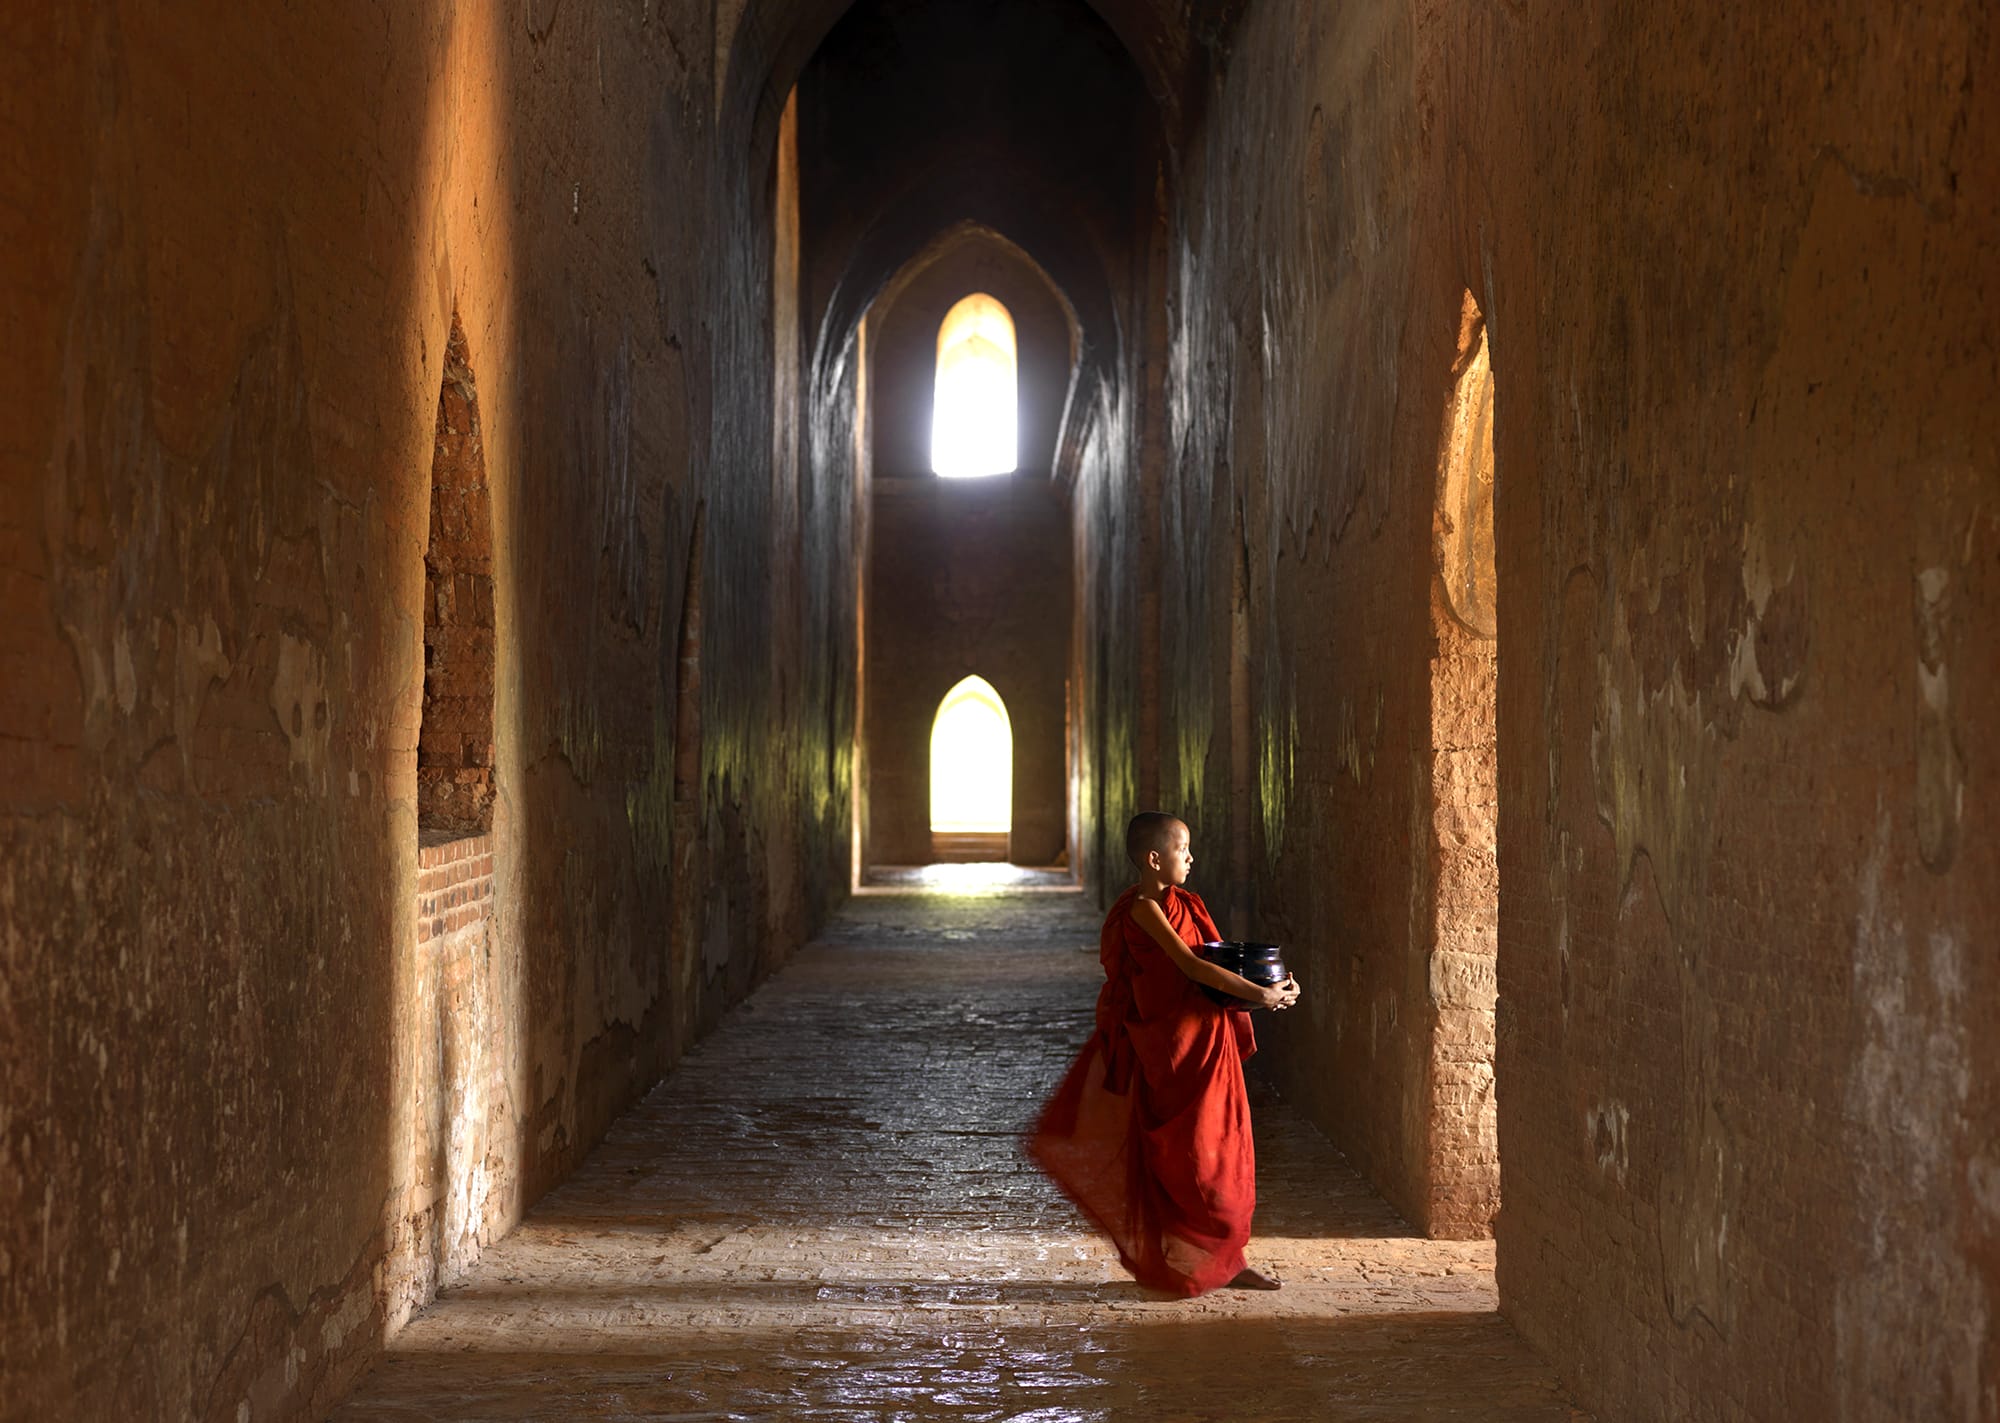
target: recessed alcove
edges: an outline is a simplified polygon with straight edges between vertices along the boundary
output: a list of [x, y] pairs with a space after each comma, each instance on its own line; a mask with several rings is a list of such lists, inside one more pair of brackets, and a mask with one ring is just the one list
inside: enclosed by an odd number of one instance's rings
[[1430, 686], [1428, 883], [1430, 908], [1427, 1188], [1424, 1227], [1435, 1236], [1480, 1236], [1489, 1232], [1499, 1205], [1500, 1178], [1495, 1066], [1499, 902], [1497, 733], [1497, 595], [1494, 541], [1494, 399], [1485, 317], [1469, 291], [1461, 301], [1449, 396], [1440, 433], [1436, 490]]
[[490, 501], [476, 384], [463, 328], [454, 313], [446, 350], [436, 416], [425, 567], [423, 700], [417, 764], [418, 824], [424, 831], [482, 835], [493, 823], [495, 620]]
[[494, 862], [496, 613], [490, 488], [478, 391], [465, 330], [454, 312], [446, 344], [436, 412], [424, 570], [423, 683], [416, 770], [418, 835], [412, 955], [400, 1062], [412, 1111], [405, 1149], [411, 1173], [386, 1270], [393, 1311], [406, 1312], [462, 1276], [504, 1224], [512, 1205], [493, 1169], [512, 1155], [515, 1125], [507, 1075], [515, 1046], [504, 964], [498, 962]]

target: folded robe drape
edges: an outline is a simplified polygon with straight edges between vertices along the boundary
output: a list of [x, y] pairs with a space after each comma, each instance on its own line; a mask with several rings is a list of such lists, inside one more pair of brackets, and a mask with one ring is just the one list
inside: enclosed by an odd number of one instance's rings
[[[1224, 1009], [1209, 999], [1132, 917], [1136, 886], [1116, 902], [1102, 927], [1100, 958], [1107, 978], [1097, 1003], [1095, 1032], [1046, 1106], [1027, 1143], [1032, 1157], [1113, 1243], [1126, 1269], [1150, 1288], [1191, 1296], [1224, 1284], [1242, 1270], [1255, 1201], [1254, 1147], [1241, 1063], [1256, 1050], [1248, 1014]], [[1191, 946], [1220, 938], [1200, 896], [1169, 886], [1161, 904], [1170, 925]]]

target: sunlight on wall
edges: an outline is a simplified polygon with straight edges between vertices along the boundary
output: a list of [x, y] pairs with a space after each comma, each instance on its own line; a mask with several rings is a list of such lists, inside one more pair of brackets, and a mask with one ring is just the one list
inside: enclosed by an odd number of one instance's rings
[[947, 314], [939, 329], [932, 446], [932, 470], [942, 477], [971, 477], [1011, 473], [1018, 465], [1015, 327], [1006, 308], [993, 297], [977, 292], [958, 302]]
[[1007, 832], [1011, 825], [1011, 723], [998, 692], [981, 677], [969, 676], [952, 688], [939, 704], [931, 739], [931, 827], [934, 832]]
[[1494, 537], [1494, 397], [1486, 328], [1478, 304], [1469, 292], [1464, 295], [1460, 323], [1460, 356], [1454, 366], [1456, 385], [1443, 432], [1439, 486], [1438, 545], [1440, 567], [1451, 610], [1472, 632], [1489, 639], [1497, 634], [1496, 567]]

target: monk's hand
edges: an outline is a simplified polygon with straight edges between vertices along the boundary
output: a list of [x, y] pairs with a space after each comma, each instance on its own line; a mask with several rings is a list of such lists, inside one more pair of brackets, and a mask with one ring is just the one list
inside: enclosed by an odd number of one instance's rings
[[1260, 1006], [1278, 1011], [1293, 1005], [1299, 997], [1300, 989], [1295, 977], [1289, 976], [1284, 982], [1275, 986], [1263, 989]]

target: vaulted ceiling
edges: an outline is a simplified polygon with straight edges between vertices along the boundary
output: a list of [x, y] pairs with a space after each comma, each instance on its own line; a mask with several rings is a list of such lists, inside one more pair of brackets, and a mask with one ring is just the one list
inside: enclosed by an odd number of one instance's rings
[[1025, 253], [1055, 284], [1076, 318], [1079, 380], [1086, 396], [1122, 350], [1137, 250], [1151, 232], [1156, 181], [1172, 182], [1176, 141], [1197, 112], [1243, 0], [745, 0], [733, 27], [719, 117], [724, 135], [745, 143], [751, 173], [767, 172], [779, 117], [797, 85], [805, 327], [816, 362], [838, 358], [879, 292], [945, 235], [968, 224], [996, 233]]
[[[1161, 113], [1164, 129], [1174, 134], [1197, 103], [1215, 57], [1247, 0], [1088, 0], [1075, 0], [1075, 6], [1093, 11], [1124, 48]], [[725, 109], [780, 108], [808, 61], [837, 24], [857, 4], [857, 0], [742, 0], [729, 41], [730, 57]], [[950, 0], [934, 0], [935, 8], [946, 11], [969, 9]]]
[[1121, 41], [1095, 12], [1079, 0], [859, 0], [829, 32], [799, 81], [801, 202], [807, 258], [807, 304], [827, 344], [838, 345], [879, 290], [941, 233], [969, 222], [1001, 234], [1035, 259], [1071, 300], [1087, 352], [1114, 350], [1118, 338], [1115, 300], [1160, 148], [1156, 107]]

